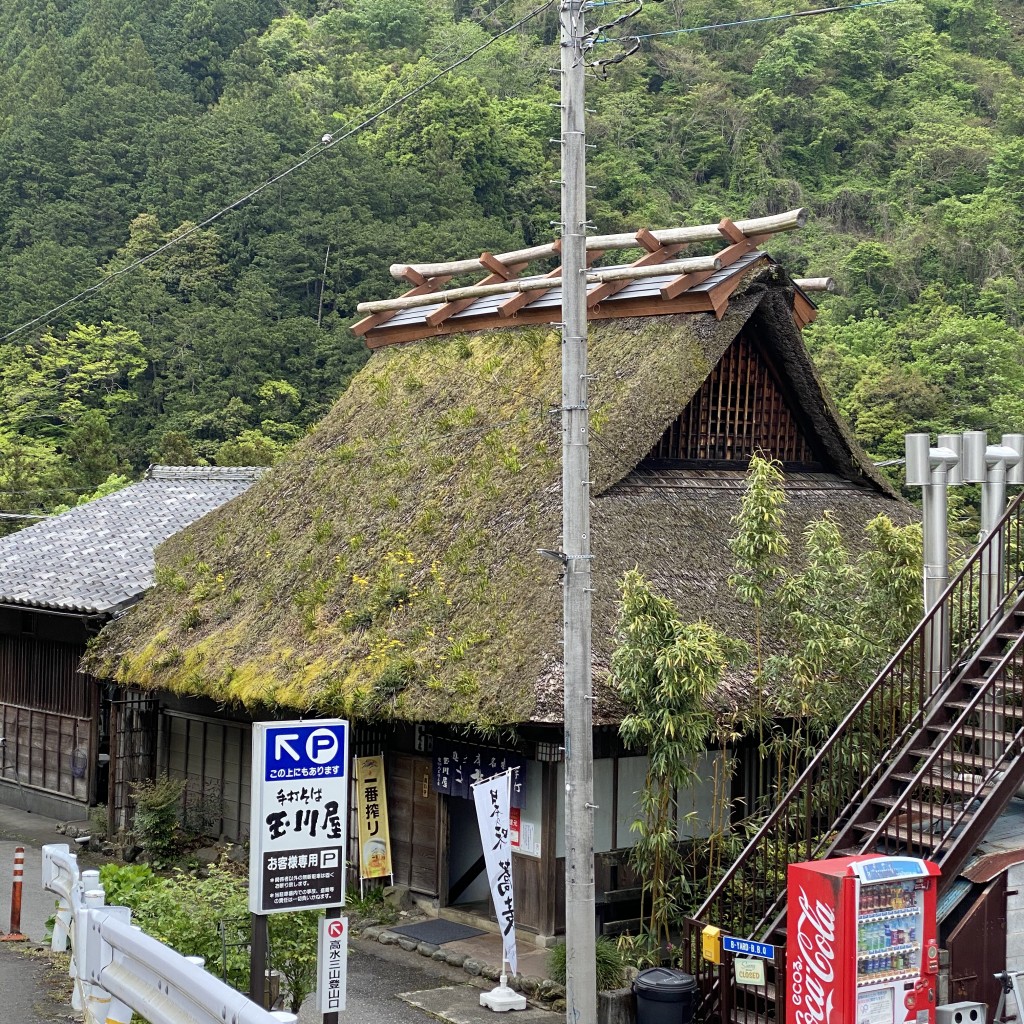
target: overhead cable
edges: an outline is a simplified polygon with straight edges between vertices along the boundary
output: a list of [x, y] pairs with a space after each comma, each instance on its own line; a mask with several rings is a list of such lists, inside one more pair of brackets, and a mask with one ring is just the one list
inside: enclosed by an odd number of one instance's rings
[[319, 143], [307, 151], [293, 164], [202, 221], [192, 225], [154, 250], [109, 274], [101, 281], [53, 307], [36, 317], [16, 327], [0, 337], [0, 342], [6, 341], [46, 320], [54, 314], [97, 292], [118, 278], [136, 269], [249, 201], [271, 186], [279, 182], [335, 146], [375, 123], [379, 119], [461, 66], [505, 36], [513, 32], [551, 6], [554, 0], [547, 0], [514, 23], [497, 33], [420, 84], [400, 96], [341, 135], [325, 134]]
[[693, 27], [622, 36], [611, 36], [601, 37], [595, 40], [595, 45], [606, 43], [618, 43], [636, 40], [643, 40], [683, 34], [689, 34], [723, 28], [746, 26], [755, 24], [844, 12], [893, 3], [897, 0], [864, 0], [864, 2], [849, 5], [826, 7], [719, 23], [714, 23]]

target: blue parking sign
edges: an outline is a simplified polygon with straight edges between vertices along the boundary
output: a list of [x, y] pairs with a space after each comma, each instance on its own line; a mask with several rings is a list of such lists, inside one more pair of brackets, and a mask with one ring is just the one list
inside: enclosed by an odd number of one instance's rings
[[340, 718], [278, 722], [253, 723], [250, 840], [249, 905], [251, 913], [264, 914], [344, 905], [345, 860], [348, 811], [348, 723]]
[[278, 781], [305, 778], [345, 777], [347, 734], [346, 723], [312, 723], [298, 725], [291, 723], [279, 726], [266, 726], [264, 733], [264, 781]]

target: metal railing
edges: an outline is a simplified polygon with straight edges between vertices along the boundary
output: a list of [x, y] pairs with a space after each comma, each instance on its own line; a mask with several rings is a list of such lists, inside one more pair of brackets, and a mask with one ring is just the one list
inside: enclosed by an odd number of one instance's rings
[[[912, 746], [901, 753], [895, 768], [903, 769], [902, 790], [898, 796], [872, 800], [863, 815], [870, 819], [859, 824], [861, 849], [870, 850], [880, 843], [896, 844], [912, 855], [934, 860], [943, 867], [943, 877], [953, 877], [987, 830], [990, 816], [980, 813], [984, 804], [991, 802], [999, 807], [1018, 790], [1024, 777], [1024, 707], [1020, 706], [1024, 690], [1024, 629], [1003, 635], [1007, 650], [991, 659], [991, 668], [984, 676], [969, 676], [958, 684], [960, 700], [950, 701], [926, 728], [926, 738], [937, 737], [930, 746]], [[878, 820], [880, 809], [889, 806]]]
[[[739, 936], [766, 940], [785, 913], [786, 868], [791, 863], [815, 859], [835, 850], [838, 835], [885, 776], [895, 758], [935, 714], [977, 649], [992, 636], [999, 622], [1022, 594], [1024, 543], [1023, 495], [1017, 497], [989, 536], [977, 548], [923, 620], [820, 748], [777, 804], [695, 914], [685, 923], [683, 947], [689, 970], [701, 979], [706, 1014], [710, 1008], [720, 1009], [724, 992], [717, 974], [700, 959], [700, 932], [707, 923]], [[737, 1006], [730, 1009], [730, 1020], [741, 1021], [750, 1015]], [[992, 581], [992, 565], [1000, 566], [999, 577]], [[780, 1023], [784, 1016], [779, 1006], [775, 1015]]]
[[185, 957], [131, 925], [129, 908], [105, 906], [98, 872], [80, 872], [76, 858], [67, 845], [54, 844], [43, 847], [42, 887], [59, 898], [51, 949], [63, 952], [70, 938], [72, 950], [69, 971], [74, 983], [71, 1006], [82, 1013], [85, 1024], [130, 1024], [133, 1010], [152, 1024], [297, 1024], [295, 1014], [266, 1010], [209, 973], [192, 958]]

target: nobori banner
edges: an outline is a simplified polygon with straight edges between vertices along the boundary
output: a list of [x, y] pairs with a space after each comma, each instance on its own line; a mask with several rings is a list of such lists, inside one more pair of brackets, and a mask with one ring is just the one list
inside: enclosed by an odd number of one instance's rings
[[249, 894], [250, 911], [260, 914], [343, 905], [346, 832], [348, 812], [348, 722], [338, 719], [253, 724]]

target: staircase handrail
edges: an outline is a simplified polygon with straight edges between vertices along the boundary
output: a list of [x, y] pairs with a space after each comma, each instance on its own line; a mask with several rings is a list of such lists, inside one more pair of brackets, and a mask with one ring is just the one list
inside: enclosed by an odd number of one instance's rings
[[[1003, 672], [1012, 659], [1024, 646], [1024, 633], [1022, 633], [994, 666], [992, 671], [948, 728], [943, 737], [932, 749], [905, 788], [903, 800], [893, 804], [877, 823], [874, 831], [864, 841], [865, 848], [893, 822], [898, 813], [905, 810], [905, 801], [914, 799], [913, 794], [917, 785], [921, 783], [953, 741], [962, 737], [960, 730], [969, 723], [970, 717], [978, 712], [978, 705], [995, 690], [1005, 686]], [[992, 780], [1024, 733], [1023, 726], [1016, 730], [1009, 742], [1004, 744], [1002, 752], [993, 761], [970, 796], [965, 796], [960, 810], [951, 820], [945, 833], [951, 836], [969, 813], [969, 805]], [[966, 752], [964, 758], [976, 761], [984, 756]], [[942, 865], [945, 860], [944, 855], [936, 856], [929, 857]], [[908, 825], [907, 844], [912, 843], [911, 830]], [[944, 870], [942, 875], [947, 878], [954, 873]]]
[[[994, 528], [972, 553], [944, 590], [933, 608], [927, 612], [918, 625], [817, 751], [695, 913], [694, 920], [708, 922], [708, 914], [721, 900], [740, 873], [770, 838], [776, 845], [779, 840], [780, 824], [804, 796], [806, 786], [843, 738], [852, 729], [880, 691], [891, 683], [894, 691], [905, 684], [899, 669], [921, 643], [930, 638], [930, 631], [945, 628], [949, 623], [955, 598], [963, 604], [960, 592], [971, 579], [973, 571], [989, 558], [995, 544], [1002, 545], [1007, 525], [1012, 519], [1019, 519], [1024, 492], [1015, 498]], [[946, 689], [959, 670], [963, 653], [979, 640], [1002, 612], [1011, 591], [1006, 578], [1008, 563], [1004, 560], [1000, 599], [985, 622], [979, 621], [970, 638], [966, 639], [942, 670], [939, 685], [925, 694], [920, 692], [917, 711], [905, 722], [899, 724], [894, 735], [883, 740], [887, 744], [883, 753], [876, 758], [876, 767], [857, 787], [832, 825], [843, 818], [880, 771], [891, 754], [902, 747], [913, 724]], [[796, 839], [804, 844], [806, 859], [813, 857], [813, 837], [808, 834]], [[770, 909], [759, 914], [758, 927], [766, 922]], [[804, 819], [809, 831], [811, 820], [808, 813]], [[821, 831], [827, 836], [833, 829], [827, 826]], [[779, 902], [776, 894], [772, 906]], [[757, 936], [756, 928], [749, 937]]]

